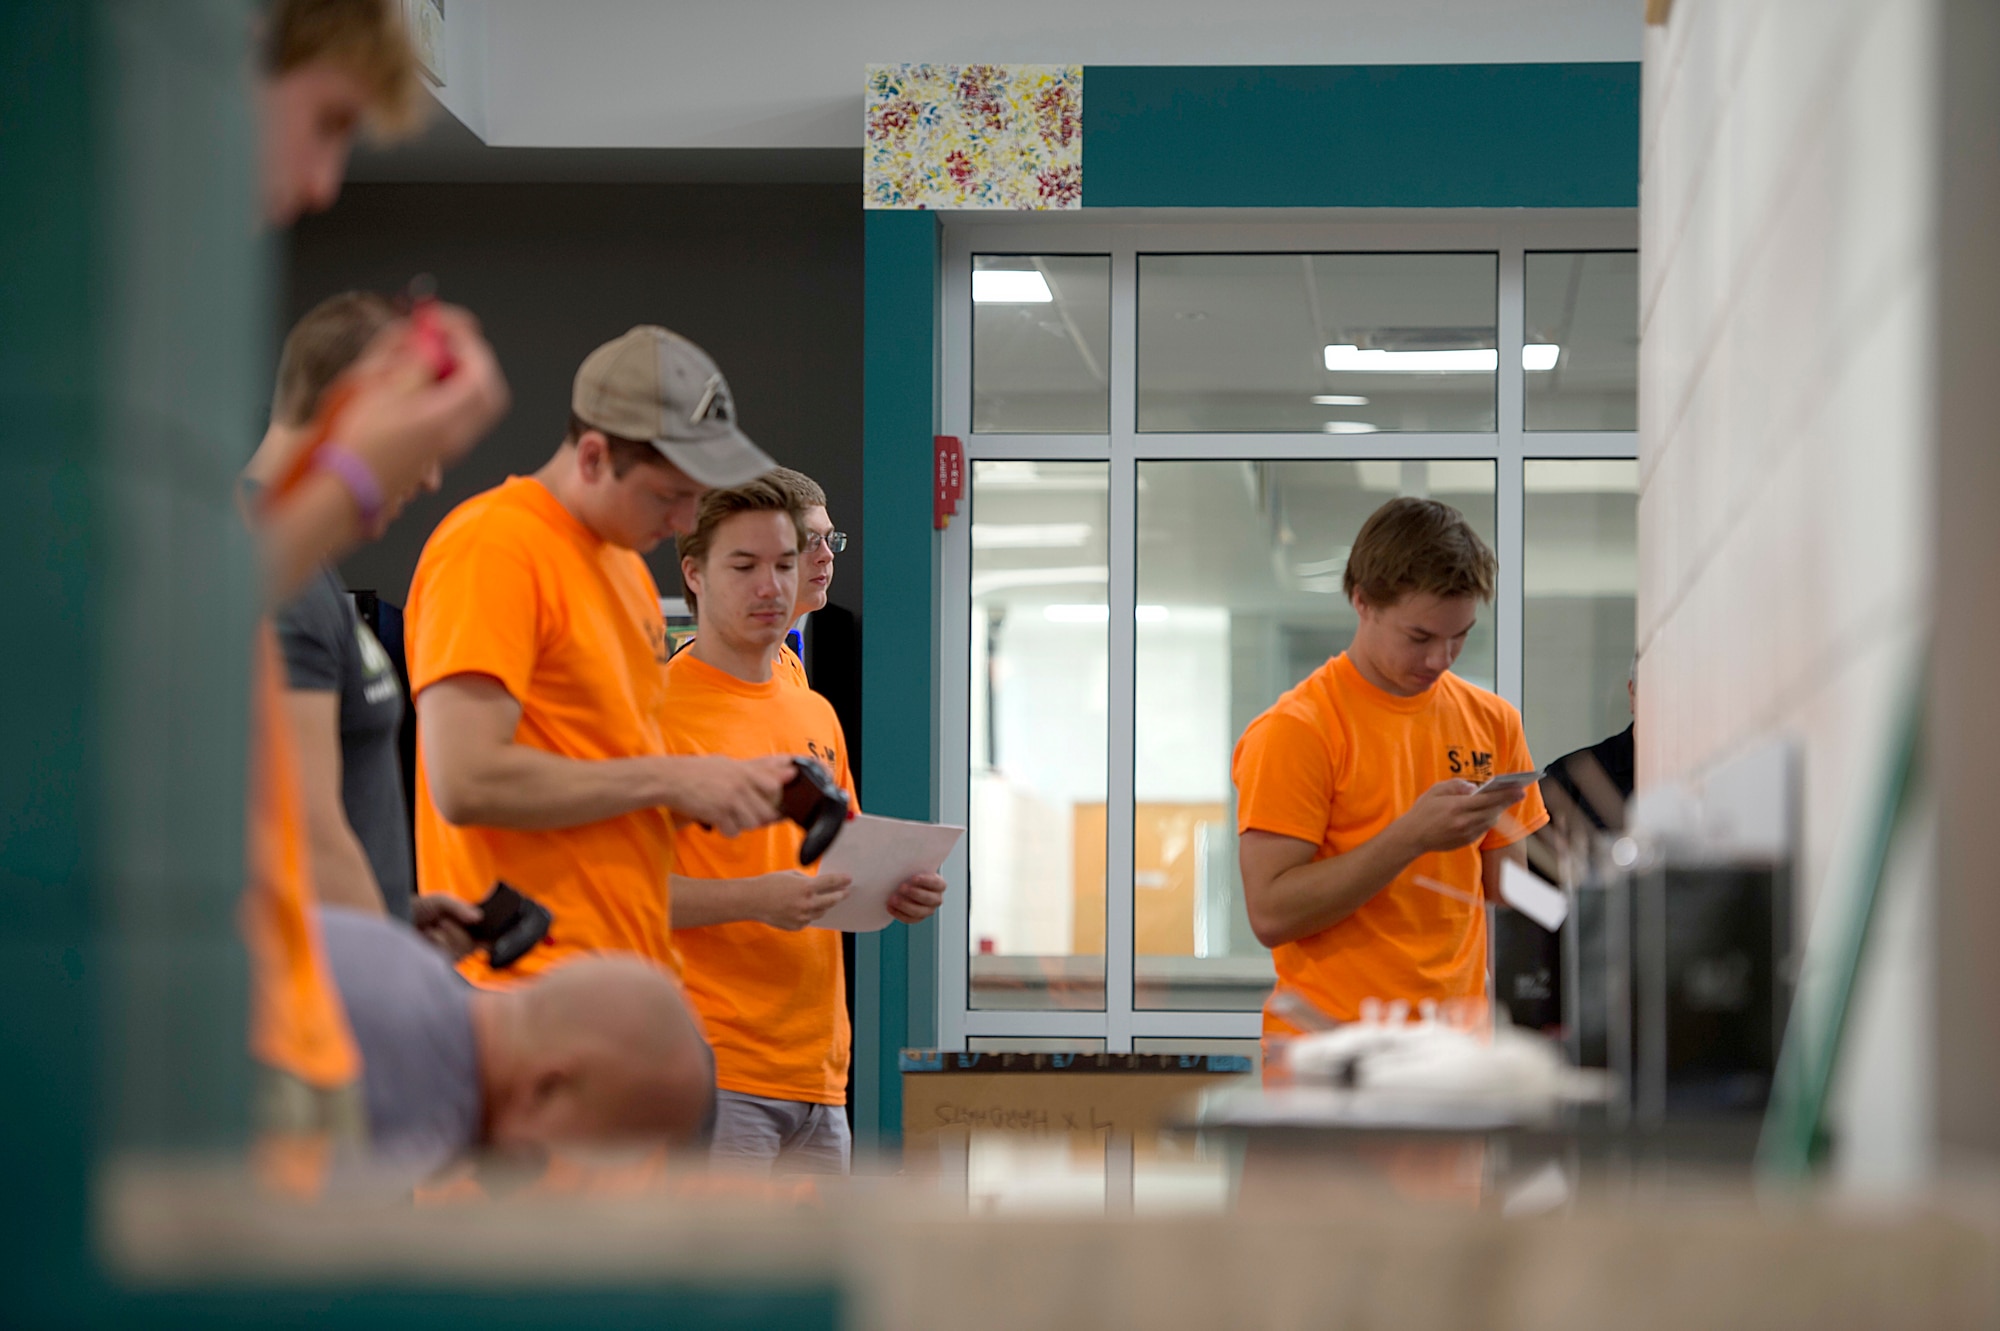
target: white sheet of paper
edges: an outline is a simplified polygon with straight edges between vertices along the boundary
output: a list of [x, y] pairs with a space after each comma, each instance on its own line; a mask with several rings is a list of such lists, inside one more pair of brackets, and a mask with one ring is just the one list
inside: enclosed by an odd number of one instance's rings
[[1525, 867], [1510, 859], [1503, 861], [1500, 886], [1502, 899], [1552, 933], [1559, 929], [1567, 916], [1568, 902], [1565, 894]]
[[886, 904], [893, 890], [914, 873], [937, 872], [964, 833], [963, 828], [880, 817], [863, 813], [849, 820], [820, 861], [819, 873], [843, 873], [854, 879], [848, 896], [816, 921], [816, 927], [855, 932], [877, 932], [893, 921]]

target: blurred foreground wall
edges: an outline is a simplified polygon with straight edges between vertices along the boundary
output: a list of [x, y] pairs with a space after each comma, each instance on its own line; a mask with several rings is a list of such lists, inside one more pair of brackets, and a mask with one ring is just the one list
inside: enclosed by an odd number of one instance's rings
[[[1938, 171], [1941, 0], [1680, 0], [1646, 39], [1642, 167], [1641, 463], [1638, 735], [1641, 785], [1693, 779], [1757, 741], [1782, 733], [1799, 742], [1803, 827], [1798, 917], [1805, 927], [1848, 841], [1874, 817], [1873, 794], [1899, 700], [1919, 676], [1932, 613], [1939, 298]], [[1900, 1187], [1930, 1175], [1937, 1076], [1932, 1017], [1934, 834], [1925, 796], [1915, 833], [1897, 850], [1859, 989], [1835, 1101], [1839, 1170], [1850, 1183]]]

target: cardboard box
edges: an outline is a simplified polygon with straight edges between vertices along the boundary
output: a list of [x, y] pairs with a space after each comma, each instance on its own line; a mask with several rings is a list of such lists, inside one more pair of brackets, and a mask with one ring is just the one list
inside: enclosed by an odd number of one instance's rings
[[1233, 1055], [943, 1053], [932, 1050], [904, 1050], [901, 1056], [905, 1143], [920, 1143], [943, 1134], [997, 1131], [1053, 1136], [1125, 1134], [1143, 1136], [1156, 1133], [1204, 1089], [1254, 1072], [1250, 1058]]

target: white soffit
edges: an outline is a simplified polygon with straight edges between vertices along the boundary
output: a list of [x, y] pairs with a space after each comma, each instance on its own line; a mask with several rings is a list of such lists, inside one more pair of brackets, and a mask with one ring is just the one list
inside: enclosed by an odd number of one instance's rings
[[1642, 41], [1641, 10], [1632, 0], [1243, 0], [1223, 7], [1206, 0], [1021, 0], [1005, 6], [940, 5], [934, 0], [701, 0], [669, 5], [652, 0], [450, 0], [445, 9], [448, 80], [439, 100], [489, 145], [503, 148], [860, 148], [863, 67], [874, 61], [1026, 63], [1056, 61], [1089, 65], [1495, 63], [1638, 60]]

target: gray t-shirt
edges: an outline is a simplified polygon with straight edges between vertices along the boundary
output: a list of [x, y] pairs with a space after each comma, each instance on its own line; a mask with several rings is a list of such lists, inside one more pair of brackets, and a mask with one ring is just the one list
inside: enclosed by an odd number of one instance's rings
[[291, 690], [338, 692], [343, 802], [348, 820], [363, 847], [378, 882], [388, 911], [401, 920], [410, 918], [414, 871], [398, 744], [404, 705], [402, 686], [390, 656], [359, 617], [334, 571], [324, 568], [278, 617], [277, 624]]
[[318, 909], [326, 957], [361, 1055], [371, 1152], [378, 1160], [413, 1173], [427, 1173], [451, 1162], [475, 1144], [481, 1122], [479, 1067], [470, 1007], [474, 992], [430, 945], [405, 924], [335, 907]]

